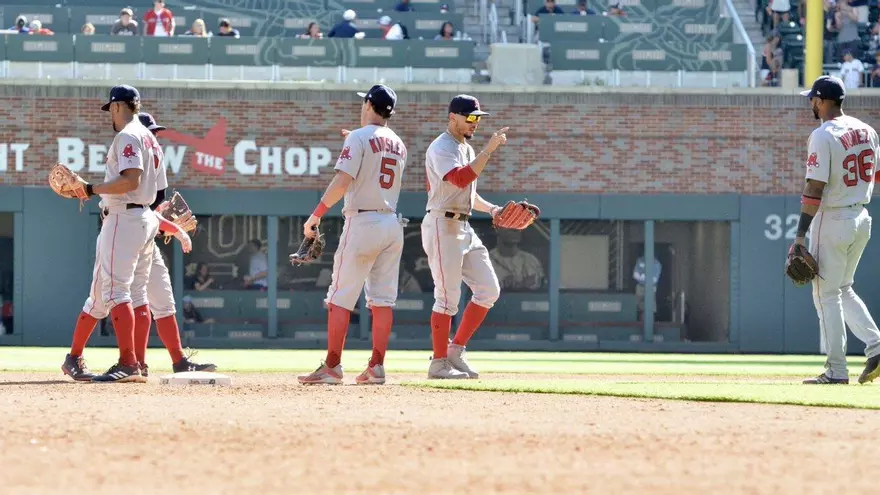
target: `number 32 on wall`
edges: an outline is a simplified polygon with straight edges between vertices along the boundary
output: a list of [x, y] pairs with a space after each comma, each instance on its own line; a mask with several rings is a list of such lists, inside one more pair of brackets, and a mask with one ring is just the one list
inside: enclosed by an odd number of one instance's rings
[[[766, 217], [765, 222], [766, 227], [764, 233], [766, 239], [775, 241], [781, 239], [783, 234], [783, 227], [784, 227], [785, 238], [789, 240], [795, 240], [800, 214], [790, 214], [785, 217], [785, 225], [783, 226], [783, 221], [781, 216], [776, 214], [771, 214]], [[809, 232], [805, 238], [809, 239]]]

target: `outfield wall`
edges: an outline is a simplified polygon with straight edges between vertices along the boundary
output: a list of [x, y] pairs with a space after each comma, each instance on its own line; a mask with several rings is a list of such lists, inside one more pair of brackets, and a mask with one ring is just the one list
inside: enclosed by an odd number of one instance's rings
[[[752, 97], [729, 92], [694, 93], [563, 91], [551, 87], [527, 94], [460, 87], [399, 88], [400, 106], [393, 125], [409, 146], [412, 167], [406, 174], [400, 211], [410, 219], [402, 269], [406, 274], [396, 318], [394, 347], [427, 348], [432, 288], [417, 230], [425, 202], [421, 156], [430, 140], [443, 130], [444, 104], [453, 94], [471, 91], [492, 114], [483, 134], [500, 125], [511, 125], [509, 144], [495, 155], [479, 188], [494, 202], [525, 197], [543, 207], [543, 221], [513, 241], [491, 229], [486, 217], [473, 222], [496, 257], [504, 294], [472, 347], [502, 349], [574, 349], [778, 352], [819, 352], [818, 328], [809, 289], [797, 289], [783, 277], [784, 256], [796, 223], [805, 141], [814, 123], [803, 99], [778, 91], [756, 91]], [[340, 222], [337, 207], [325, 223], [330, 241], [327, 256], [314, 266], [295, 270], [285, 260], [298, 247], [300, 224], [319, 198], [341, 144], [338, 131], [357, 120], [358, 102], [353, 87], [318, 89], [221, 85], [158, 88], [141, 84], [145, 108], [173, 131], [162, 138], [171, 185], [181, 189], [202, 219], [194, 254], [184, 256], [174, 244], [163, 245], [177, 293], [190, 295], [204, 318], [214, 318], [214, 324], [185, 325], [190, 346], [237, 346], [323, 347], [323, 299]], [[88, 292], [99, 218], [93, 201], [81, 213], [75, 203], [57, 198], [43, 185], [49, 165], [62, 160], [94, 181], [103, 177], [101, 163], [112, 134], [107, 114], [99, 111], [106, 87], [20, 84], [0, 87], [0, 106], [14, 117], [0, 131], [0, 294], [14, 302], [13, 334], [0, 336], [0, 344], [67, 345], [73, 321]], [[266, 291], [248, 291], [241, 282], [248, 269], [248, 240], [261, 239], [271, 269]], [[653, 254], [661, 263], [654, 322], [641, 316], [655, 302], [632, 279], [637, 257]], [[880, 96], [866, 92], [849, 100], [855, 114], [871, 122], [880, 119]], [[875, 280], [873, 263], [866, 261], [856, 277], [856, 287], [872, 310], [880, 307], [880, 299], [864, 281]], [[208, 265], [215, 283], [208, 291], [193, 291], [188, 270], [200, 262]], [[369, 314], [365, 311], [353, 317], [351, 346], [369, 346]], [[95, 338], [98, 344], [113, 344], [108, 332]], [[866, 260], [873, 259], [878, 249], [870, 243]]]

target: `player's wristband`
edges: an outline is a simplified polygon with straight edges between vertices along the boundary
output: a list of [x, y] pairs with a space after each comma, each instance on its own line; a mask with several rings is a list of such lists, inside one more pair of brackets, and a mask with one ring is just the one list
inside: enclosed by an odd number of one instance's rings
[[814, 196], [802, 195], [801, 202], [801, 203], [806, 205], [817, 206], [821, 205], [821, 198], [815, 197]]
[[800, 220], [799, 221], [796, 236], [801, 238], [806, 236], [806, 234], [809, 230], [812, 221], [814, 217], [805, 212], [801, 212]]
[[85, 188], [87, 196], [90, 197], [95, 195], [92, 184], [87, 184]]
[[329, 209], [330, 208], [323, 203], [324, 202], [319, 202], [319, 203], [316, 207], [312, 215], [318, 218], [321, 218]]

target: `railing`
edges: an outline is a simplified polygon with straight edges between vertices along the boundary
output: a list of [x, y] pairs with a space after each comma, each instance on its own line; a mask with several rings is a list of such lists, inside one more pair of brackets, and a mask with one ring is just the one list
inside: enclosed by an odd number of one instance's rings
[[747, 66], [748, 68], [748, 77], [749, 87], [753, 88], [757, 86], [757, 64], [756, 51], [746, 30], [745, 29], [736, 9], [731, 0], [725, 0], [728, 15], [732, 18], [737, 31], [746, 45], [749, 58]]
[[485, 45], [488, 41], [489, 36], [488, 15], [488, 0], [480, 0], [479, 5], [479, 21], [482, 28], [482, 41]]
[[498, 35], [499, 27], [499, 23], [497, 9], [494, 1], [489, 4], [488, 19], [490, 36], [489, 37], [489, 43], [493, 44], [498, 42], [499, 34]]

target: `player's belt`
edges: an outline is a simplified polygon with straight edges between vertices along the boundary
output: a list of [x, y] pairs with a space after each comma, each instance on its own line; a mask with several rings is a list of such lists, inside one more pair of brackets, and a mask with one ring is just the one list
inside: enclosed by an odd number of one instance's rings
[[[468, 221], [470, 216], [466, 214], [460, 213], [450, 212], [442, 212], [445, 217], [448, 218], [461, 221]], [[432, 210], [428, 210], [429, 214]], [[442, 213], [437, 211], [436, 213]]]
[[382, 210], [376, 209], [358, 209], [357, 212], [358, 214], [372, 212], [380, 212], [395, 213], [395, 212], [389, 209], [380, 209]]
[[[141, 208], [145, 209], [149, 209], [149, 205], [144, 205], [132, 203], [128, 203], [124, 205], [126, 210], [136, 209]], [[106, 216], [112, 211], [120, 210], [123, 205], [117, 205], [112, 207], [104, 207], [102, 210], [104, 216]]]

